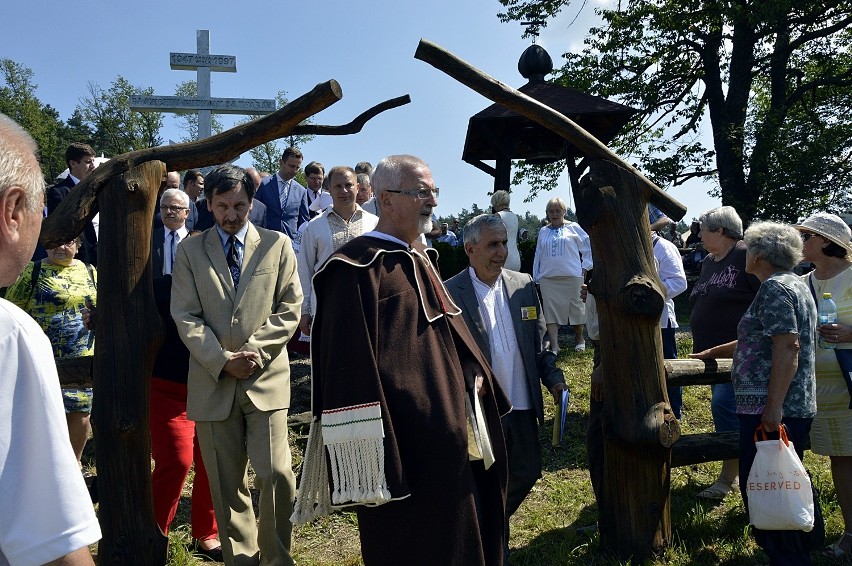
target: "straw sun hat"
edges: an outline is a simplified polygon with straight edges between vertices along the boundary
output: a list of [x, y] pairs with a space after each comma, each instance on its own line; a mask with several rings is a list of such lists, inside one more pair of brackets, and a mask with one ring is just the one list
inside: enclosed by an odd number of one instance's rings
[[812, 215], [805, 220], [800, 224], [794, 226], [795, 228], [813, 233], [819, 235], [851, 252], [852, 252], [852, 231], [848, 225], [838, 216], [830, 213], [821, 212]]

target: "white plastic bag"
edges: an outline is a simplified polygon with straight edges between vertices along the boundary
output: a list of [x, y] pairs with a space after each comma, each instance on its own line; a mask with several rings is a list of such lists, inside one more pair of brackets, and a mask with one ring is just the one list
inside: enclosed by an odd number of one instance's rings
[[[766, 440], [765, 432], [761, 424], [756, 431], [754, 436], [757, 450], [747, 481], [748, 507], [750, 522], [754, 527], [764, 530], [798, 530], [809, 532], [814, 528], [814, 502], [810, 478], [787, 436], [785, 426], [780, 427], [778, 440]], [[763, 434], [764, 440], [758, 440], [758, 432]]]

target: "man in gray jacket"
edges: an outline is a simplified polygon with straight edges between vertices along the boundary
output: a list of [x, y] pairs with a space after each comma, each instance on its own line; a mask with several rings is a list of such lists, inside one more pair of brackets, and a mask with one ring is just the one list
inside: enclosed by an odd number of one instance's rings
[[464, 319], [512, 404], [513, 410], [501, 419], [507, 447], [509, 470], [506, 510], [506, 554], [508, 554], [508, 521], [541, 476], [541, 449], [538, 438], [538, 426], [544, 417], [541, 383], [545, 385], [557, 401], [566, 388], [563, 373], [554, 366], [555, 355], [548, 351], [545, 323], [533, 281], [529, 275], [503, 268], [507, 255], [507, 232], [499, 214], [477, 216], [466, 224], [464, 248], [470, 260], [470, 267], [445, 282], [446, 287], [463, 312]]

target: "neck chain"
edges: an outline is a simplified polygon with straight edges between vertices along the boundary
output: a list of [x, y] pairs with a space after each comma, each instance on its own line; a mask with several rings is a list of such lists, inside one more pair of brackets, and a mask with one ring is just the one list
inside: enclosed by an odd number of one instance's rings
[[834, 295], [833, 290], [836, 286], [834, 282], [835, 278], [846, 270], [848, 265], [837, 271], [828, 271], [829, 276], [824, 278], [818, 278], [815, 271], [810, 273], [810, 280], [815, 291], [816, 292], [817, 300], [821, 299], [825, 292], [830, 292]]

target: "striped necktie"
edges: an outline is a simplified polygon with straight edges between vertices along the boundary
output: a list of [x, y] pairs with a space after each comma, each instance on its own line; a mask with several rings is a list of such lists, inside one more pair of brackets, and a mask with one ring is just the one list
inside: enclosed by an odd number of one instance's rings
[[293, 180], [290, 180], [285, 183], [282, 183], [280, 194], [281, 218], [282, 231], [286, 232], [285, 226], [286, 224], [285, 216], [286, 214], [286, 208], [290, 187]]

